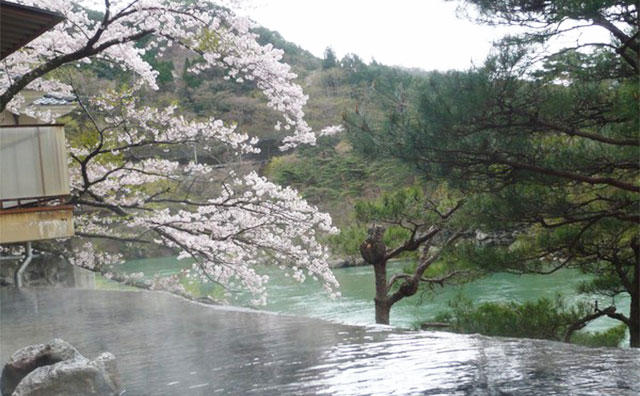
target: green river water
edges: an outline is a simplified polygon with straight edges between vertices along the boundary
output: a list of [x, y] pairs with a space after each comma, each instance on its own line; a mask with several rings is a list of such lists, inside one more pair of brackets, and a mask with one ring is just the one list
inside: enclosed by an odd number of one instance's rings
[[[563, 295], [569, 303], [585, 299], [592, 301], [597, 298], [600, 302], [600, 306], [606, 306], [611, 303], [610, 298], [578, 295], [574, 289], [583, 281], [591, 277], [569, 268], [549, 275], [529, 275], [495, 274], [463, 285], [455, 286], [436, 287], [433, 291], [402, 300], [392, 307], [391, 318], [391, 325], [399, 327], [412, 328], [419, 323], [432, 320], [434, 315], [448, 309], [448, 302], [461, 293], [476, 303], [495, 301], [512, 301], [523, 302], [545, 297], [553, 298], [559, 293]], [[327, 296], [318, 282], [308, 279], [301, 284], [286, 276], [276, 269], [266, 267], [261, 270], [271, 276], [268, 288], [268, 305], [260, 309], [288, 314], [320, 318], [344, 323], [365, 325], [374, 323], [374, 309], [373, 305], [374, 289], [373, 269], [368, 266], [333, 269], [341, 287], [342, 297], [333, 300]], [[152, 278], [153, 274], [168, 275], [175, 273], [180, 269], [189, 266], [190, 262], [186, 260], [178, 261], [173, 257], [133, 260], [123, 264], [121, 269], [127, 272], [143, 272], [147, 278]], [[598, 331], [606, 329], [620, 323], [610, 318], [600, 318], [589, 325], [585, 330]], [[621, 312], [628, 314], [630, 300], [627, 295], [616, 298], [615, 304]], [[390, 274], [402, 271], [405, 262], [390, 263], [389, 270]], [[243, 305], [248, 299], [241, 296], [235, 304]]]

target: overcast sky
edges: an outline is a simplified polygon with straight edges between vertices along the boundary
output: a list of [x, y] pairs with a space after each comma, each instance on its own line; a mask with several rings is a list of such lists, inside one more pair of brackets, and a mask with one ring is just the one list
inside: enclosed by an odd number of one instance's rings
[[[498, 28], [473, 23], [456, 10], [462, 1], [426, 0], [249, 0], [250, 7], [244, 13], [265, 27], [280, 32], [286, 40], [293, 42], [321, 58], [326, 47], [331, 46], [340, 58], [351, 51], [368, 63], [372, 58], [384, 64], [419, 68], [427, 70], [467, 69], [473, 64], [480, 65], [489, 53], [492, 42], [510, 32], [517, 33], [513, 28], [502, 27]], [[572, 32], [550, 43], [550, 49], [557, 49], [577, 43], [609, 41], [609, 33], [596, 26]]]
[[374, 57], [376, 61], [389, 65], [398, 65], [429, 70], [436, 69], [440, 70], [468, 68], [472, 63], [481, 64], [491, 48], [491, 41], [500, 37], [506, 30], [477, 25], [462, 17], [457, 17], [456, 8], [459, 3], [438, 0], [257, 0], [246, 13], [253, 19], [265, 27], [280, 32], [284, 38], [321, 57], [327, 45], [332, 47], [340, 58], [348, 52], [355, 53], [368, 62]]
[[[474, 23], [456, 11], [462, 1], [426, 0], [220, 0], [224, 3], [240, 4], [240, 8], [234, 7], [238, 13], [246, 15], [267, 28], [279, 32], [284, 38], [321, 57], [327, 47], [332, 47], [340, 59], [347, 53], [355, 53], [368, 63], [373, 59], [386, 65], [412, 67], [428, 70], [467, 69], [473, 64], [481, 65], [491, 49], [492, 43], [509, 32], [517, 32], [512, 28], [502, 27], [498, 28]], [[550, 48], [559, 48], [579, 42], [608, 41], [608, 34], [603, 28], [589, 28], [574, 32], [553, 44]], [[104, 3], [100, 0], [77, 0], [93, 9], [102, 9]]]

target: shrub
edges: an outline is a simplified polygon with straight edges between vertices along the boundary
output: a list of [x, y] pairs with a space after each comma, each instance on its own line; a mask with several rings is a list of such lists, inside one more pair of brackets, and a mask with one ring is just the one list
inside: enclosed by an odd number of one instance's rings
[[[579, 304], [572, 306], [567, 306], [563, 299], [558, 295], [555, 299], [543, 298], [525, 303], [509, 302], [487, 302], [475, 306], [469, 298], [459, 296], [449, 303], [451, 310], [437, 315], [435, 321], [448, 323], [451, 331], [461, 333], [477, 333], [492, 336], [500, 336], [530, 338], [563, 341], [569, 326], [583, 317], [589, 312], [589, 307], [585, 304]], [[592, 332], [582, 331], [573, 334], [571, 342], [588, 346], [618, 346], [624, 339], [626, 328], [623, 324], [602, 332]]]

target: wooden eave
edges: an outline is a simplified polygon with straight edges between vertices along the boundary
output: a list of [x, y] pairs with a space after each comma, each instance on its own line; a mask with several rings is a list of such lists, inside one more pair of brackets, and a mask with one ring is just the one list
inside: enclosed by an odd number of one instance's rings
[[66, 18], [62, 16], [52, 12], [33, 7], [21, 5], [0, 0], [0, 61], [21, 48]]

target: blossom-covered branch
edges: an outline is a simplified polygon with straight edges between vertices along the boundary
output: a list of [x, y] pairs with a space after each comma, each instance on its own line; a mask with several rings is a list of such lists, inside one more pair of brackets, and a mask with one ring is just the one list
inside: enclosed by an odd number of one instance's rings
[[100, 60], [109, 62], [138, 75], [148, 88], [157, 89], [156, 79], [158, 72], [142, 58], [146, 51], [157, 50], [160, 56], [173, 42], [190, 50], [202, 60], [191, 71], [196, 72], [211, 68], [220, 68], [226, 71], [227, 77], [238, 82], [253, 81], [266, 97], [269, 106], [279, 112], [285, 129], [292, 133], [284, 139], [283, 149], [290, 148], [302, 143], [311, 144], [315, 143], [315, 135], [304, 119], [303, 108], [307, 100], [300, 86], [293, 81], [297, 77], [282, 60], [283, 52], [269, 44], [261, 46], [257, 41], [257, 35], [250, 30], [255, 24], [246, 18], [240, 17], [208, 0], [193, 2], [146, 0], [106, 1], [102, 19], [91, 19], [87, 10], [68, 0], [21, 0], [21, 4], [43, 8], [63, 15], [66, 19], [19, 51], [6, 58], [0, 67], [0, 111], [8, 107], [14, 112], [19, 111], [22, 103], [20, 91], [27, 88], [49, 93], [71, 95], [71, 87], [47, 76], [50, 72], [66, 65], [81, 62], [88, 64]]
[[[52, 94], [75, 95], [78, 103], [77, 124], [69, 134], [71, 204], [75, 205], [76, 236], [65, 254], [76, 265], [152, 289], [170, 289], [184, 295], [179, 276], [143, 281], [140, 274], [125, 276], [116, 273], [123, 256], [106, 252], [95, 241], [102, 238], [112, 244], [155, 246], [173, 250], [181, 258], [191, 258], [194, 264], [181, 274], [193, 280], [219, 284], [228, 294], [239, 287], [252, 293], [254, 304], [265, 304], [267, 276], [259, 273], [257, 266], [276, 262], [299, 282], [310, 276], [320, 281], [330, 295], [337, 295], [338, 284], [327, 263], [328, 253], [318, 240], [318, 234], [336, 232], [330, 217], [304, 201], [295, 190], [273, 184], [255, 172], [239, 175], [197, 162], [181, 163], [164, 154], [182, 146], [198, 146], [199, 150], [224, 151], [233, 156], [259, 152], [257, 139], [237, 130], [233, 121], [210, 117], [191, 119], [180, 113], [176, 105], [155, 107], [141, 97], [145, 90], [156, 89], [157, 72], [142, 58], [146, 51], [153, 50], [161, 54], [171, 44], [180, 45], [202, 59], [191, 68], [194, 73], [210, 68], [224, 69], [227, 78], [239, 83], [251, 83], [262, 91], [268, 104], [281, 115], [275, 128], [288, 130], [283, 149], [302, 143], [315, 143], [315, 136], [304, 120], [303, 107], [307, 100], [288, 65], [281, 62], [283, 52], [268, 45], [260, 45], [251, 31], [252, 23], [209, 1], [187, 2], [150, 0], [106, 1], [101, 19], [92, 19], [87, 11], [68, 0], [50, 0], [44, 3], [26, 0], [21, 4], [34, 5], [65, 15], [66, 20], [2, 62], [0, 66], [0, 106], [19, 113], [22, 89], [29, 88]], [[65, 81], [55, 80], [50, 72], [69, 65], [88, 64], [105, 61], [139, 77], [132, 86], [112, 87], [88, 93], [79, 92], [71, 71]]]

